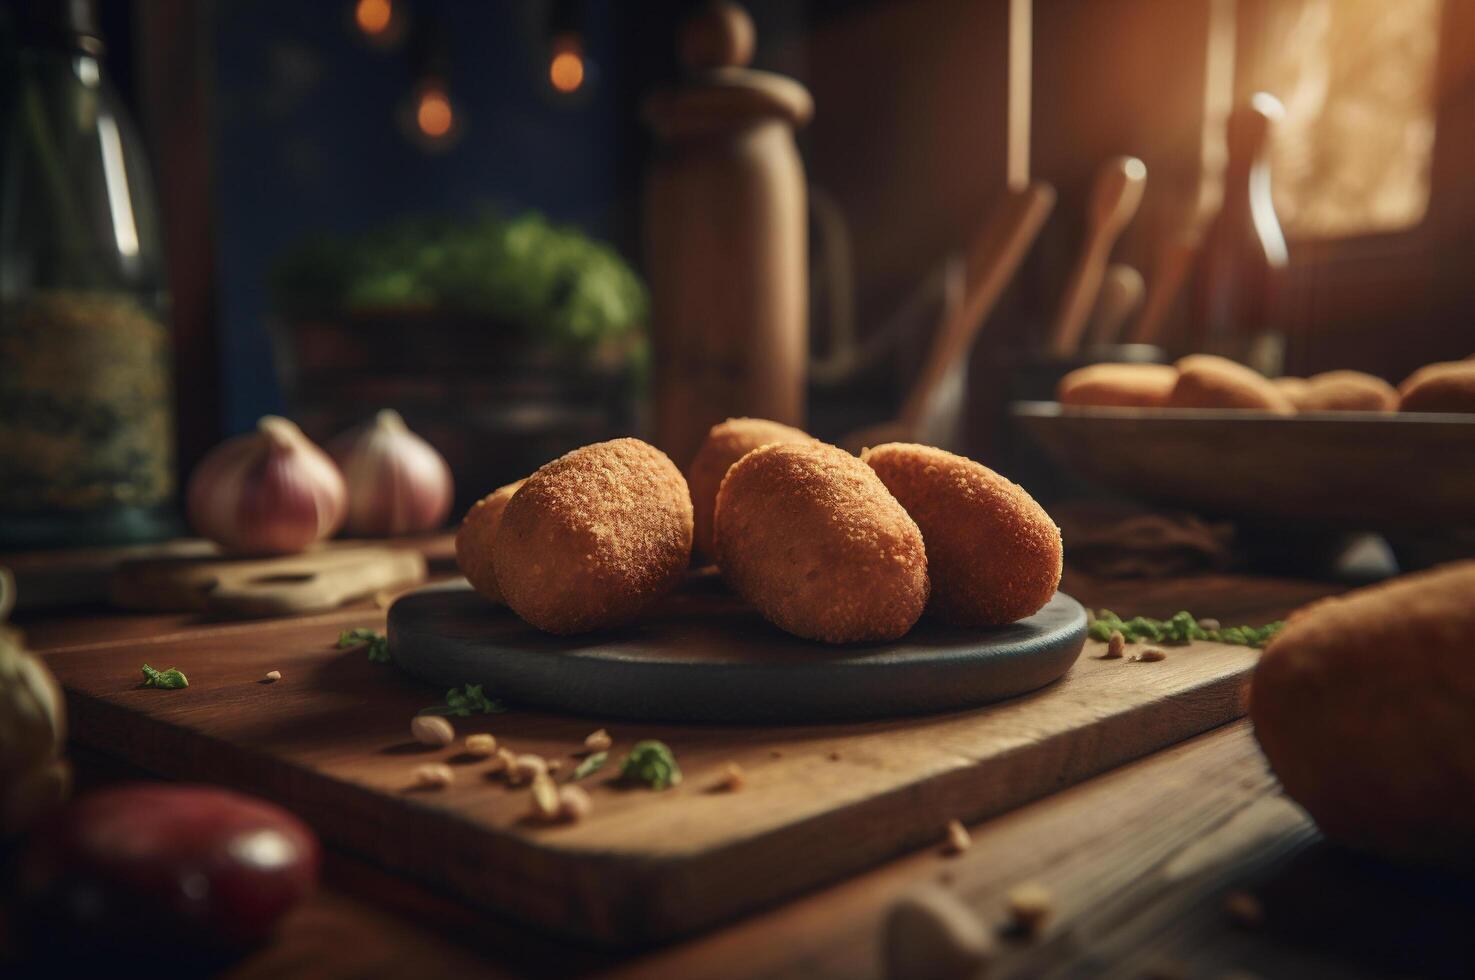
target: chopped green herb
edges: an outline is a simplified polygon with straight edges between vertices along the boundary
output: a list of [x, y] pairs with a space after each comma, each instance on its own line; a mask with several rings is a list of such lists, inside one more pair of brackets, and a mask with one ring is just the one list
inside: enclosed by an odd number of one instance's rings
[[177, 669], [172, 667], [162, 671], [156, 669], [145, 663], [141, 668], [145, 679], [143, 686], [164, 689], [181, 689], [188, 686], [188, 681], [185, 675]]
[[1131, 643], [1143, 641], [1181, 646], [1195, 640], [1204, 640], [1259, 648], [1264, 646], [1285, 624], [1280, 620], [1259, 627], [1243, 626], [1206, 630], [1201, 627], [1197, 618], [1186, 611], [1177, 612], [1167, 620], [1157, 620], [1139, 616], [1125, 621], [1111, 610], [1101, 609], [1094, 612], [1094, 619], [1088, 629], [1088, 636], [1105, 643], [1114, 631], [1121, 632], [1125, 641]]
[[621, 779], [645, 783], [654, 789], [663, 790], [679, 784], [682, 780], [682, 773], [671, 751], [664, 743], [654, 740], [645, 740], [635, 744], [621, 766]]
[[425, 708], [418, 714], [466, 717], [476, 714], [503, 713], [507, 708], [499, 701], [487, 697], [483, 692], [483, 686], [466, 684], [463, 689], [453, 688], [446, 693], [445, 705], [436, 705]]
[[391, 661], [388, 647], [387, 636], [369, 628], [355, 628], [341, 632], [336, 646], [341, 649], [365, 647], [369, 661], [375, 663], [387, 663]]
[[572, 774], [572, 780], [579, 780], [591, 775], [600, 770], [606, 763], [608, 756], [608, 752], [602, 751], [590, 755], [581, 761]]

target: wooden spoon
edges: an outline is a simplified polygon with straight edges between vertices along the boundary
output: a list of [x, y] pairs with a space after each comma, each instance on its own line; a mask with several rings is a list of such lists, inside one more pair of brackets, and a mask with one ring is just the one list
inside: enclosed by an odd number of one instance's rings
[[1140, 204], [1145, 187], [1146, 166], [1136, 157], [1123, 156], [1109, 159], [1099, 171], [1094, 183], [1087, 213], [1087, 232], [1083, 249], [1070, 279], [1051, 333], [1050, 351], [1058, 357], [1070, 357], [1076, 352], [1085, 329], [1087, 319], [1096, 301], [1112, 247]]
[[1139, 271], [1130, 265], [1116, 263], [1107, 267], [1100, 291], [1100, 297], [1095, 309], [1088, 334], [1094, 344], [1103, 345], [1115, 344], [1119, 339], [1123, 325], [1136, 311], [1143, 298], [1145, 291], [1144, 279]]
[[962, 304], [940, 326], [922, 368], [896, 420], [853, 432], [842, 439], [840, 444], [852, 450], [891, 441], [913, 441], [948, 374], [972, 346], [980, 328], [1019, 267], [1055, 204], [1055, 190], [1048, 184], [1036, 181], [1019, 190], [1008, 190], [1000, 203], [995, 207], [970, 252], [967, 267], [967, 284]]

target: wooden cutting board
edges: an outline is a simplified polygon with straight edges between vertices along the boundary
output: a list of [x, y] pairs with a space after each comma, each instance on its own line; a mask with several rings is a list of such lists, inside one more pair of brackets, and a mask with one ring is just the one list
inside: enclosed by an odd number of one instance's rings
[[[512, 787], [454, 748], [429, 750], [409, 740], [408, 723], [417, 710], [440, 701], [445, 693], [332, 644], [340, 629], [383, 625], [383, 613], [360, 609], [295, 620], [190, 628], [151, 638], [52, 646], [42, 654], [67, 691], [73, 739], [166, 777], [224, 783], [280, 801], [306, 819], [328, 840], [399, 872], [558, 935], [609, 945], [644, 945], [693, 932], [917, 847], [940, 846], [948, 819], [973, 821], [1024, 803], [1242, 715], [1255, 650], [1212, 644], [1175, 648], [1158, 664], [1096, 659], [1102, 645], [1091, 643], [1062, 679], [1038, 691], [979, 710], [859, 723], [793, 726], [654, 724], [523, 711], [455, 720], [459, 735], [486, 730], [513, 749], [558, 758], [569, 773], [586, 733], [606, 726], [616, 741], [610, 766], [587, 781], [595, 806], [589, 820], [550, 828], [528, 822], [529, 793]], [[619, 786], [613, 779], [617, 761], [636, 739], [660, 738], [673, 748], [686, 774], [684, 784], [665, 793]], [[413, 789], [414, 766], [446, 760], [458, 776], [443, 792]], [[191, 685], [179, 692], [141, 688], [139, 666], [183, 669]], [[730, 760], [745, 768], [748, 785], [736, 794], [712, 788]], [[1245, 611], [1227, 596], [1213, 611], [1236, 619]], [[1173, 611], [1116, 603], [1118, 610], [1159, 615]], [[274, 685], [261, 680], [273, 668], [284, 676]]]

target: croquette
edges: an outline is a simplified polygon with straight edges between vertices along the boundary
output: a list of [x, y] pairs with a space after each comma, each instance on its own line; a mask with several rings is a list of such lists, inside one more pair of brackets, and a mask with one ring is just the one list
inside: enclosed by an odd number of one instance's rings
[[499, 488], [475, 503], [467, 513], [455, 538], [456, 559], [459, 569], [478, 593], [495, 603], [503, 604], [503, 597], [496, 581], [493, 559], [494, 544], [506, 505], [526, 480], [519, 480]]
[[579, 448], [546, 465], [530, 476], [507, 504], [493, 549], [495, 578], [508, 606], [528, 623], [549, 633], [570, 634], [625, 625], [680, 582], [690, 561], [693, 523], [691, 503], [684, 477], [667, 456], [654, 447], [637, 439], [623, 438]]
[[729, 467], [750, 451], [766, 444], [797, 444], [817, 441], [802, 430], [766, 419], [738, 418], [728, 420], [712, 427], [689, 467], [686, 475], [694, 510], [694, 557], [700, 561], [711, 561], [714, 557], [712, 521], [717, 493]]
[[1457, 362], [1443, 362], [1427, 365], [1415, 371], [1399, 385], [1400, 401], [1399, 410], [1411, 412], [1436, 412], [1475, 413], [1475, 361], [1466, 360]]
[[1399, 578], [1310, 605], [1295, 613], [1266, 649], [1253, 677], [1250, 706], [1256, 736], [1287, 794], [1307, 810], [1328, 837], [1358, 849], [1401, 860], [1475, 868], [1475, 660], [1469, 652], [1475, 628], [1475, 562], [1466, 561]]
[[1057, 399], [1062, 405], [1127, 407], [1161, 407], [1177, 382], [1178, 370], [1171, 365], [1103, 363], [1079, 368], [1064, 376], [1057, 385]]
[[1293, 376], [1282, 376], [1271, 379], [1271, 383], [1288, 399], [1297, 410], [1302, 410], [1303, 402], [1309, 392], [1309, 381], [1305, 378]]
[[1177, 362], [1179, 377], [1166, 402], [1170, 408], [1207, 408], [1256, 410], [1281, 414], [1294, 414], [1296, 409], [1291, 400], [1270, 381], [1252, 369], [1229, 359], [1213, 355], [1195, 354], [1184, 357]]
[[1301, 398], [1291, 398], [1297, 408], [1303, 411], [1355, 411], [1388, 412], [1396, 410], [1399, 400], [1398, 392], [1387, 382], [1371, 374], [1349, 370], [1336, 370], [1315, 375], [1307, 379], [1307, 388]]
[[776, 626], [800, 637], [832, 643], [894, 640], [910, 630], [922, 613], [929, 595], [926, 555], [921, 531], [871, 468], [854, 456], [826, 443], [769, 445], [753, 450], [731, 466], [719, 490], [714, 517], [714, 537], [718, 563], [728, 584]]
[[862, 456], [918, 525], [924, 538], [931, 591], [927, 612], [953, 624], [968, 626], [1004, 625], [1031, 616], [1044, 606], [1056, 592], [1062, 574], [1063, 550], [1060, 530], [1043, 508], [1022, 488], [980, 463], [936, 448], [913, 444], [893, 443], [869, 449]]

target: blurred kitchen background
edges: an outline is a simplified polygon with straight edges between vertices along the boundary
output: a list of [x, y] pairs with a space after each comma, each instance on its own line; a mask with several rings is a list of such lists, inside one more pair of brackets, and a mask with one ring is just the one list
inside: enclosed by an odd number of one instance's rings
[[[1013, 397], [1049, 397], [1059, 365], [1038, 363], [1090, 227], [1097, 176], [1118, 156], [1146, 165], [1142, 201], [1108, 252], [1129, 296], [1107, 339], [1149, 341], [1166, 358], [1204, 347], [1194, 260], [1234, 193], [1228, 119], [1264, 92], [1280, 102], [1265, 150], [1284, 253], [1258, 298], [1287, 374], [1355, 367], [1397, 382], [1415, 367], [1475, 352], [1475, 0], [751, 0], [752, 35], [734, 12], [695, 2], [588, 0], [113, 0], [7, 4], [4, 196], [0, 198], [1, 408], [3, 543], [14, 548], [168, 534], [183, 478], [210, 446], [270, 413], [289, 415], [320, 442], [390, 406], [446, 456], [456, 477], [457, 509], [569, 448], [623, 433], [653, 434], [683, 467], [690, 437], [660, 432], [662, 410], [705, 430], [700, 412], [773, 414], [774, 388], [798, 386], [791, 420], [832, 441], [902, 415], [941, 328], [962, 321], [967, 343], [939, 363], [913, 432], [996, 466], [1048, 501], [1071, 485], [1021, 446], [1007, 411]], [[15, 450], [37, 451], [37, 384], [58, 406], [72, 405], [150, 343], [66, 342], [72, 361], [47, 350], [70, 322], [117, 320], [114, 338], [156, 322], [135, 312], [84, 310], [71, 301], [93, 274], [136, 296], [167, 331], [149, 370], [165, 370], [172, 400], [149, 432], [173, 431], [174, 447], [140, 493], [52, 494], [86, 475], [21, 467]], [[94, 185], [113, 240], [80, 252], [113, 273], [58, 273], [46, 230]], [[738, 376], [708, 383], [689, 345], [651, 340], [664, 309], [682, 335], [775, 354], [718, 368]], [[996, 240], [1001, 198], [1048, 183], [1055, 202], [1016, 222], [1018, 270]], [[115, 85], [119, 108], [75, 119], [98, 70]], [[64, 170], [68, 141], [102, 140], [98, 173]], [[75, 517], [137, 505], [159, 520], [117, 523]], [[735, 199], [756, 222], [737, 227], [719, 216]], [[46, 206], [44, 173], [74, 181]], [[1006, 266], [986, 304], [973, 286]], [[730, 148], [755, 126], [775, 142]], [[730, 288], [682, 290], [705, 275]], [[726, 145], [724, 171], [702, 155]], [[739, 307], [755, 322], [718, 321]], [[784, 162], [791, 138], [803, 172]]]

